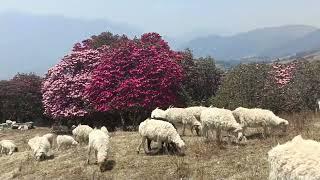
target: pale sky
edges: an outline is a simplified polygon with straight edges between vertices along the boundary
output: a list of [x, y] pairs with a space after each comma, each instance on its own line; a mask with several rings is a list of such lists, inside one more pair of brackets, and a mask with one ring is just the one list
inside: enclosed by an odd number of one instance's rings
[[320, 0], [123, 0], [24, 0], [0, 0], [0, 12], [25, 12], [35, 14], [47, 14], [60, 15], [68, 17], [92, 19], [107, 19], [112, 21], [126, 23], [132, 25], [145, 31], [154, 31], [171, 36], [181, 36], [185, 34], [197, 32], [200, 33], [223, 34], [227, 34], [251, 30], [256, 28], [294, 24], [312, 25], [320, 28], [320, 13], [319, 9], [320, 5]]

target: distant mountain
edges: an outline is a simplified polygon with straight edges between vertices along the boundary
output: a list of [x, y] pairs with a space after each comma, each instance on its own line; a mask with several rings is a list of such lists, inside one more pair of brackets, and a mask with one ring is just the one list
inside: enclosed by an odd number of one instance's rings
[[35, 72], [43, 75], [48, 69], [50, 67], [57, 63], [61, 57], [62, 57], [72, 48], [73, 44], [91, 36], [91, 35], [98, 34], [104, 31], [110, 31], [114, 33], [125, 34], [131, 36], [136, 35], [140, 35], [141, 31], [133, 27], [126, 24], [117, 23], [105, 20], [85, 20], [68, 18], [60, 16], [42, 16], [18, 13], [6, 13], [0, 15], [0, 79], [5, 79], [10, 78], [18, 72]]
[[218, 36], [214, 35], [205, 37], [196, 38], [183, 45], [181, 48], [186, 48], [188, 47], [192, 49], [196, 56], [203, 56], [210, 55], [220, 60], [235, 60], [252, 58], [256, 59], [256, 57], [269, 57], [284, 56], [293, 53], [302, 51], [315, 49], [320, 47], [320, 30], [315, 27], [300, 25], [289, 25], [287, 26], [273, 27], [258, 29], [244, 33], [237, 34], [232, 36]]

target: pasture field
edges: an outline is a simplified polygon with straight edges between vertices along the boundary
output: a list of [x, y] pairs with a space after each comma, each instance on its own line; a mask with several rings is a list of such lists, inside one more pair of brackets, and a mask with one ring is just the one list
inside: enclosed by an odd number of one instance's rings
[[[36, 162], [33, 158], [27, 144], [28, 140], [37, 134], [42, 135], [49, 132], [51, 129], [40, 127], [29, 131], [10, 130], [0, 131], [0, 139], [13, 139], [18, 146], [19, 151], [11, 156], [0, 155], [0, 180], [10, 179], [29, 180], [58, 179], [77, 180], [88, 179], [92, 180], [101, 179], [118, 179], [122, 180], [135, 179], [150, 179], [154, 180], [161, 179], [232, 179], [256, 179], [263, 180], [268, 178], [269, 169], [267, 159], [267, 152], [274, 146], [286, 142], [301, 133], [303, 137], [320, 141], [320, 117], [312, 113], [301, 113], [281, 116], [288, 120], [290, 124], [287, 134], [283, 136], [277, 132], [266, 139], [262, 139], [259, 134], [259, 129], [251, 130], [248, 134], [248, 141], [246, 145], [225, 144], [221, 146], [216, 145], [215, 141], [205, 141], [204, 138], [191, 135], [189, 129], [186, 130], [187, 136], [183, 137], [187, 144], [186, 156], [182, 157], [169, 155], [160, 155], [148, 156], [143, 153], [137, 154], [136, 148], [141, 140], [137, 132], [123, 132], [121, 131], [111, 132], [111, 152], [109, 160], [110, 169], [104, 172], [100, 172], [98, 166], [94, 164], [86, 165], [87, 150], [85, 145], [70, 149], [57, 151], [54, 143], [54, 158], [41, 162]], [[93, 162], [93, 153], [91, 160]]]

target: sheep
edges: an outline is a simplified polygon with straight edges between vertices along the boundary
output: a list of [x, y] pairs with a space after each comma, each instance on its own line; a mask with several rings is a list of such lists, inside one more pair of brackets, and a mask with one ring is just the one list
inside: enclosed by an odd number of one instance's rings
[[194, 106], [190, 107], [184, 108], [191, 113], [196, 117], [199, 122], [200, 120], [200, 116], [202, 111], [206, 109], [207, 109], [207, 107], [201, 106]]
[[175, 108], [169, 107], [168, 109], [163, 112], [162, 113], [159, 109], [157, 112], [155, 116], [157, 115], [156, 119], [165, 120], [171, 123], [175, 126], [175, 124], [180, 123], [182, 123], [183, 127], [182, 135], [184, 136], [185, 134], [185, 130], [187, 123], [188, 125], [189, 123], [191, 132], [193, 133], [193, 129], [195, 129], [197, 134], [199, 135], [199, 131], [201, 124], [191, 112], [183, 108]]
[[216, 139], [220, 145], [222, 139], [221, 134], [221, 130], [227, 131], [229, 142], [230, 140], [230, 135], [237, 135], [236, 143], [237, 142], [238, 143], [242, 140], [246, 141], [246, 137], [243, 135], [242, 130], [243, 130], [240, 124], [236, 122], [236, 121], [231, 111], [227, 109], [213, 108], [208, 108], [204, 110], [201, 113], [200, 117], [202, 125], [202, 132], [204, 136], [208, 139], [208, 132], [210, 128], [212, 130], [210, 131], [216, 130]]
[[53, 146], [53, 144], [54, 134], [50, 133], [46, 133], [48, 134], [43, 135], [43, 137], [47, 138], [50, 144], [50, 148], [54, 147]]
[[99, 165], [100, 169], [100, 171], [104, 171], [105, 169], [105, 167], [109, 153], [108, 152], [110, 148], [109, 139], [109, 135], [105, 133], [105, 132], [102, 127], [102, 129], [97, 129], [95, 128], [90, 132], [89, 137], [88, 153], [87, 164], [89, 164], [90, 155], [92, 150], [96, 151], [95, 152], [95, 155], [96, 161]]
[[151, 118], [155, 119], [166, 120], [164, 119], [165, 117], [165, 111], [161, 109], [158, 107], [154, 109], [151, 113]]
[[171, 142], [175, 144], [177, 147], [179, 156], [180, 155], [184, 155], [185, 145], [184, 141], [183, 141], [178, 133], [171, 123], [165, 121], [152, 119], [149, 118], [139, 124], [139, 133], [141, 137], [141, 142], [137, 148], [137, 153], [140, 153], [141, 146], [143, 145], [144, 150], [146, 154], [149, 154], [148, 150], [146, 150], [145, 145], [145, 141], [149, 139], [157, 142], [158, 146], [156, 153], [159, 152], [162, 147], [162, 141], [166, 144], [165, 148], [166, 152], [168, 152], [167, 148]]
[[233, 112], [233, 114], [237, 121], [238, 122], [242, 125], [244, 134], [247, 127], [260, 127], [262, 126], [264, 130], [263, 135], [264, 139], [267, 134], [267, 130], [269, 126], [270, 127], [273, 128], [278, 127], [282, 128], [282, 131], [285, 132], [289, 123], [288, 122], [288, 121], [277, 116], [271, 111], [269, 110], [257, 108], [250, 109], [242, 107], [237, 107]]
[[12, 152], [17, 152], [18, 150], [17, 146], [16, 146], [12, 140], [1, 140], [0, 143], [0, 154], [12, 155], [14, 153]]
[[33, 155], [37, 161], [45, 160], [48, 156], [49, 158], [49, 151], [51, 150], [50, 147], [50, 143], [47, 137], [39, 136], [35, 136], [35, 137], [31, 139], [28, 141], [28, 145], [29, 145], [33, 152]]
[[109, 133], [106, 127], [104, 126], [101, 127], [101, 131], [102, 131], [108, 135], [109, 135]]
[[79, 145], [78, 144], [78, 142], [74, 140], [75, 139], [71, 136], [67, 135], [58, 135], [56, 139], [57, 144], [57, 148], [58, 150], [63, 146]]
[[320, 143], [316, 141], [310, 140], [306, 140], [301, 137], [301, 135], [298, 135], [291, 140], [281, 145], [278, 144], [277, 146], [271, 149], [268, 153], [268, 160], [270, 169], [269, 174], [269, 180], [287, 179], [291, 179], [312, 180], [320, 179]]
[[84, 142], [88, 142], [89, 136], [89, 135], [93, 129], [91, 127], [87, 125], [83, 125], [79, 124], [77, 127], [72, 130], [72, 133], [75, 137], [77, 141], [81, 143]]

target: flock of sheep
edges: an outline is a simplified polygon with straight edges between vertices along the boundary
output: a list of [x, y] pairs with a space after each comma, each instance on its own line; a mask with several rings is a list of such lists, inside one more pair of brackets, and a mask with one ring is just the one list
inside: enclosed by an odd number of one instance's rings
[[[184, 135], [186, 127], [189, 126], [192, 133], [195, 129], [197, 135], [201, 135], [208, 139], [209, 133], [215, 131], [217, 143], [222, 143], [222, 132], [226, 131], [229, 143], [233, 138], [236, 143], [247, 142], [245, 130], [249, 127], [264, 127], [263, 135], [264, 137], [276, 128], [280, 128], [285, 133], [288, 126], [288, 121], [277, 116], [271, 111], [258, 108], [251, 109], [240, 107], [232, 111], [227, 109], [213, 107], [193, 106], [195, 107], [181, 108], [170, 107], [165, 110], [157, 108], [152, 111], [151, 117], [140, 123], [139, 128], [139, 133], [141, 137], [141, 141], [136, 149], [138, 154], [142, 146], [146, 154], [157, 153], [163, 149], [167, 152], [171, 151], [181, 155], [185, 155], [186, 144], [180, 136], [176, 128], [178, 124], [182, 124], [182, 135]], [[281, 145], [278, 145], [268, 152], [268, 159], [270, 166], [270, 170], [269, 179], [320, 179], [320, 144], [315, 141], [302, 139], [301, 136], [296, 136], [293, 140]], [[99, 165], [101, 171], [103, 172], [109, 155], [110, 144], [108, 130], [104, 126], [99, 129], [80, 124], [73, 127], [72, 133], [74, 137], [66, 135], [58, 135], [56, 139], [58, 151], [63, 146], [67, 146], [76, 145], [83, 142], [88, 143], [88, 155], [87, 162], [89, 165], [90, 154], [94, 150], [96, 161]], [[50, 133], [42, 136], [37, 136], [29, 140], [28, 143], [36, 160], [44, 160], [51, 156], [51, 150], [55, 135]], [[10, 155], [18, 149], [12, 140], [1, 140], [0, 145], [1, 152]], [[153, 140], [157, 144], [156, 150], [152, 152], [151, 144]]]

